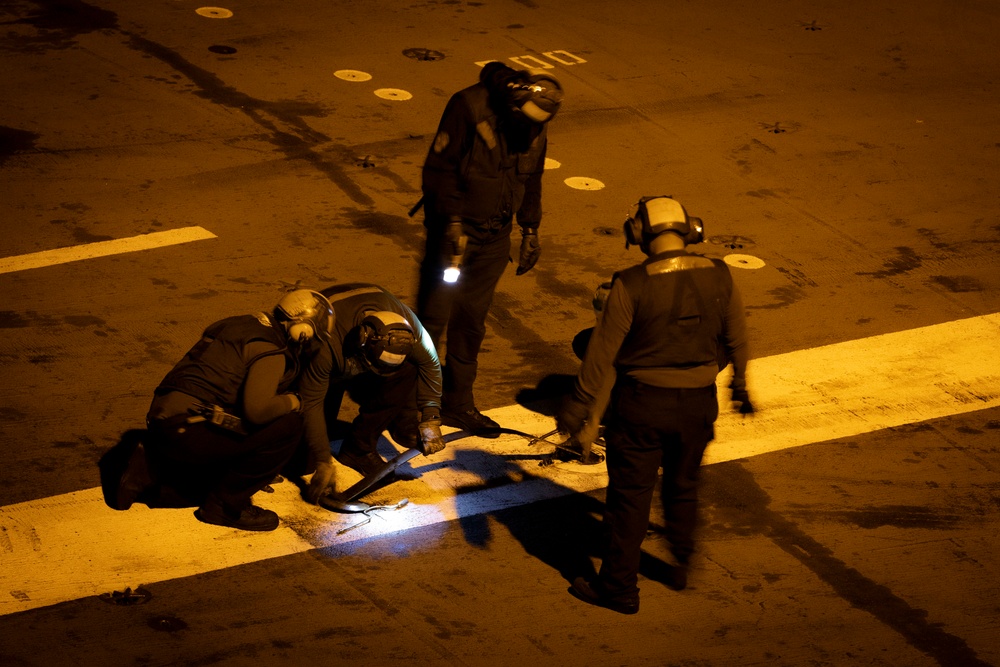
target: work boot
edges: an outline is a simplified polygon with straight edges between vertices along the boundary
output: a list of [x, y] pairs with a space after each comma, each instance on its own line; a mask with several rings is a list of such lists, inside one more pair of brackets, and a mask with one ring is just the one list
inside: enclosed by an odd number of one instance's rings
[[208, 500], [200, 509], [195, 512], [196, 517], [203, 522], [216, 525], [251, 531], [272, 531], [279, 527], [279, 517], [275, 512], [249, 504], [237, 513], [225, 509], [221, 504]]
[[356, 453], [350, 449], [342, 448], [334, 457], [338, 462], [356, 471], [364, 477], [371, 475], [378, 471], [386, 462], [377, 452]]
[[484, 415], [474, 407], [464, 411], [454, 411], [444, 408], [441, 413], [443, 424], [461, 429], [475, 436], [487, 438], [497, 438], [501, 428], [499, 424], [490, 418]]
[[639, 602], [638, 595], [631, 597], [611, 597], [602, 590], [597, 582], [592, 584], [582, 577], [577, 577], [573, 582], [569, 590], [573, 596], [589, 604], [606, 608], [622, 614], [636, 614], [639, 610]]
[[148, 461], [143, 443], [139, 442], [132, 451], [119, 481], [115, 501], [117, 510], [128, 510], [143, 491], [147, 490], [153, 483]]
[[680, 555], [674, 550], [676, 564], [669, 567], [668, 576], [664, 582], [667, 587], [675, 591], [683, 591], [687, 586], [688, 581], [689, 563], [690, 554], [682, 553]]
[[687, 587], [688, 579], [688, 564], [680, 564], [672, 567], [672, 571], [670, 574], [669, 578], [665, 583], [669, 588], [675, 591], [682, 591]]

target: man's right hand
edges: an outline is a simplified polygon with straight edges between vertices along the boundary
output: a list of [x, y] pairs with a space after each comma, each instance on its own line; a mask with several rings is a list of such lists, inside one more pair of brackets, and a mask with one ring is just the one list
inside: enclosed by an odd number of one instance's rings
[[590, 415], [590, 410], [587, 405], [572, 396], [568, 396], [565, 400], [557, 415], [557, 427], [559, 431], [572, 436], [578, 435], [583, 429], [587, 420]]
[[453, 217], [448, 223], [445, 229], [444, 239], [445, 245], [445, 250], [448, 255], [457, 255], [464, 254], [467, 241], [467, 236], [464, 232], [461, 220]]

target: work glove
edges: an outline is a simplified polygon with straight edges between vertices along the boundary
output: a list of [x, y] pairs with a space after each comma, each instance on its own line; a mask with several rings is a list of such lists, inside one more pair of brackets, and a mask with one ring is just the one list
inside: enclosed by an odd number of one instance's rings
[[612, 282], [604, 282], [599, 285], [595, 291], [592, 303], [595, 313], [602, 313], [609, 297], [613, 284]]
[[445, 448], [445, 444], [441, 431], [442, 420], [437, 409], [427, 409], [422, 412], [421, 420], [418, 426], [421, 453], [426, 457], [441, 451]]
[[738, 405], [734, 405], [734, 409], [744, 416], [755, 412], [755, 409], [750, 400], [749, 395], [746, 389], [733, 389], [731, 399], [733, 403]]
[[577, 436], [584, 428], [587, 420], [590, 415], [590, 408], [584, 403], [572, 396], [568, 396], [558, 412], [557, 417], [557, 427], [560, 432], [565, 433], [571, 436]]
[[518, 266], [516, 270], [516, 275], [522, 275], [531, 269], [535, 265], [539, 258], [541, 253], [541, 248], [536, 229], [522, 227], [522, 239], [520, 247], [519, 262]]
[[308, 502], [316, 504], [320, 498], [324, 495], [328, 487], [335, 486], [336, 479], [336, 471], [333, 465], [332, 456], [327, 460], [316, 463], [316, 468], [305, 491], [305, 495]]
[[463, 229], [461, 218], [457, 217], [452, 217], [446, 225], [443, 239], [444, 241], [444, 251], [446, 255], [451, 256], [464, 254], [468, 238]]

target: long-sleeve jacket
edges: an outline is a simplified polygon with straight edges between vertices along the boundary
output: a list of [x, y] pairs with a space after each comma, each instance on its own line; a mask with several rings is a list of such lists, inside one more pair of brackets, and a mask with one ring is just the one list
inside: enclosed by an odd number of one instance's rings
[[423, 192], [427, 224], [442, 224], [450, 219], [461, 218], [472, 240], [505, 231], [514, 216], [521, 227], [537, 228], [541, 220], [541, 178], [544, 170], [547, 136], [545, 125], [518, 123], [493, 109], [487, 85], [477, 83], [454, 94], [448, 102], [423, 168]]
[[608, 385], [610, 374], [625, 375], [646, 384], [662, 387], [697, 388], [713, 385], [719, 370], [733, 363], [733, 389], [744, 389], [749, 352], [743, 303], [728, 268], [723, 261], [681, 251], [671, 251], [651, 256], [641, 264], [616, 274], [601, 317], [592, 335], [576, 384], [575, 398], [590, 405]]
[[299, 392], [304, 413], [307, 444], [315, 456], [329, 457], [329, 440], [324, 410], [324, 400], [329, 386], [363, 372], [363, 368], [351, 358], [355, 352], [352, 348], [359, 326], [371, 311], [390, 311], [401, 315], [413, 327], [414, 345], [406, 361], [417, 366], [417, 407], [421, 410], [428, 408], [440, 408], [442, 384], [441, 366], [434, 343], [412, 310], [390, 292], [377, 285], [361, 283], [347, 283], [320, 290], [330, 301], [335, 314], [335, 329], [329, 340], [318, 346], [301, 376], [299, 383]]

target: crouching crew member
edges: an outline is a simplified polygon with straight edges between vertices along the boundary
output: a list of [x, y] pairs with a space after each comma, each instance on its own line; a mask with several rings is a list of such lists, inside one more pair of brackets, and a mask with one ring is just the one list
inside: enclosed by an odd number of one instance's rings
[[[330, 457], [330, 429], [336, 424], [345, 392], [349, 392], [359, 405], [359, 411], [336, 456], [338, 462], [368, 477], [387, 462], [376, 451], [381, 432], [388, 429], [397, 444], [430, 455], [445, 447], [441, 432], [441, 366], [432, 340], [412, 310], [380, 285], [349, 283], [326, 288], [320, 292], [328, 298], [336, 315], [334, 334], [316, 350], [302, 376], [299, 387], [305, 413], [306, 442], [312, 458], [318, 461]], [[318, 466], [306, 495], [311, 502], [317, 502], [330, 485], [336, 487], [333, 467]]]
[[559, 413], [558, 425], [565, 433], [580, 434], [593, 408], [593, 403], [610, 374], [616, 374], [605, 430], [609, 479], [604, 520], [608, 543], [599, 574], [593, 582], [577, 577], [569, 591], [579, 599], [623, 613], [637, 613], [639, 605], [638, 575], [641, 545], [645, 536], [659, 466], [663, 468], [662, 488], [666, 533], [676, 563], [669, 586], [679, 590], [686, 585], [687, 568], [693, 552], [699, 468], [706, 445], [713, 439], [718, 410], [716, 375], [731, 362], [733, 366], [732, 399], [744, 415], [754, 411], [746, 389], [746, 370], [749, 357], [743, 302], [724, 261], [688, 253], [685, 246], [703, 241], [702, 221], [689, 217], [681, 204], [667, 196], [640, 199], [637, 214], [625, 222], [626, 247], [638, 244], [648, 259], [615, 275], [605, 307], [590, 340], [572, 394]]
[[151, 437], [151, 458], [159, 462], [160, 481], [201, 505], [195, 515], [203, 522], [247, 530], [268, 531], [279, 527], [277, 513], [253, 505], [252, 496], [271, 482], [294, 453], [304, 434], [300, 399], [290, 391], [302, 368], [303, 354], [311, 342], [327, 340], [334, 328], [334, 313], [324, 295], [303, 289], [286, 294], [270, 313], [229, 317], [207, 327], [200, 340], [158, 385], [146, 419]]

